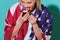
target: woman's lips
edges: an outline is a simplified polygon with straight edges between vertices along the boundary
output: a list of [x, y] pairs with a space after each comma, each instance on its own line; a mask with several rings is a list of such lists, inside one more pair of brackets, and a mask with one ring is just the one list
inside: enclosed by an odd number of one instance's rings
[[30, 7], [26, 7], [26, 10], [30, 10]]
[[21, 16], [23, 16], [29, 11], [23, 10], [23, 11], [23, 15]]
[[23, 9], [23, 15], [21, 16], [24, 16], [28, 11], [29, 13], [30, 8], [28, 7], [26, 7], [24, 11]]

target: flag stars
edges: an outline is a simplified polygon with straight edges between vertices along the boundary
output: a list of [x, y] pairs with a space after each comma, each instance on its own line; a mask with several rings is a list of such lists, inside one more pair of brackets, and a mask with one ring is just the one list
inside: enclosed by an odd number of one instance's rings
[[48, 17], [48, 13], [47, 12], [46, 17]]
[[49, 19], [47, 19], [46, 22], [49, 23]]
[[48, 27], [52, 25], [50, 24], [48, 24]]
[[42, 11], [42, 15], [43, 14], [46, 12]]
[[36, 15], [36, 17], [37, 19], [39, 15]]
[[41, 26], [44, 27], [44, 24]]
[[52, 33], [52, 31], [49, 32]]
[[45, 34], [47, 34], [48, 30], [49, 29], [46, 29]]
[[39, 20], [37, 21], [41, 21], [41, 17], [37, 19]]

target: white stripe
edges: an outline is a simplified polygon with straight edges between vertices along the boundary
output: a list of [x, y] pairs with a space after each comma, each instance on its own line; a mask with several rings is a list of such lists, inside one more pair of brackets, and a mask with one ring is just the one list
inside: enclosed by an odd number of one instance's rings
[[31, 30], [32, 26], [29, 22], [28, 30], [26, 35], [24, 39], [25, 40], [29, 40], [30, 37], [29, 37], [31, 33]]
[[7, 25], [6, 21], [4, 21], [5, 25], [11, 27], [11, 26], [8, 20], [7, 19], [8, 23]]
[[14, 4], [10, 9], [11, 14], [13, 15], [15, 11], [17, 6], [18, 6], [19, 2], [18, 2]]
[[52, 35], [45, 35], [46, 40], [50, 40], [51, 36]]
[[35, 34], [32, 40], [36, 40]]

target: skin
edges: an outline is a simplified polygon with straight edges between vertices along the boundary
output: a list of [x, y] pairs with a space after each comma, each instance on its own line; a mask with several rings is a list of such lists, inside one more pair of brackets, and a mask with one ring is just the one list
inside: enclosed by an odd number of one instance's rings
[[[37, 19], [37, 17], [36, 19], [33, 15], [29, 15], [29, 12], [28, 12], [22, 17], [23, 12], [22, 14], [21, 12], [21, 15], [20, 15], [16, 24], [13, 31], [11, 38], [13, 39], [15, 37], [23, 23], [28, 20], [31, 24], [32, 24], [35, 35], [36, 36], [38, 40], [41, 40], [41, 35], [42, 33], [38, 26], [37, 21], [36, 23]], [[30, 9], [31, 11], [34, 6], [36, 1], [37, 3], [37, 0], [21, 0], [20, 3], [22, 5], [26, 7], [30, 7]]]
[[34, 7], [35, 1], [33, 0], [21, 0], [20, 4], [25, 7], [29, 7], [31, 11]]

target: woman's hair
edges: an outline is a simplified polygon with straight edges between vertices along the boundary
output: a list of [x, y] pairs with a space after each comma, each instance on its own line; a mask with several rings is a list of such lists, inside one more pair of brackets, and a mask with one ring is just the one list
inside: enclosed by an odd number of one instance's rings
[[37, 8], [40, 8], [38, 9], [42, 10], [41, 1], [42, 0], [38, 0], [37, 3]]

